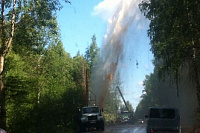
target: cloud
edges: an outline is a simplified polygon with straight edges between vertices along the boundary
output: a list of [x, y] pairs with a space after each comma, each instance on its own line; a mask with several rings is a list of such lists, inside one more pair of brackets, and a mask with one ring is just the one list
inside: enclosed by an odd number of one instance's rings
[[115, 11], [116, 11], [116, 9], [118, 6], [121, 0], [105, 0], [101, 2], [96, 6], [95, 6], [93, 11], [92, 14], [93, 15], [99, 16], [105, 20], [106, 21], [113, 16]]

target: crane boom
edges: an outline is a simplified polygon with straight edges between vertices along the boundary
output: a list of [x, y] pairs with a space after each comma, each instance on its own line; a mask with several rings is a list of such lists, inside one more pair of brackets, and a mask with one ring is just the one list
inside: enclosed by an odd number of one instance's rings
[[129, 109], [123, 96], [121, 91], [119, 87], [117, 86], [116, 88], [118, 89], [121, 96], [126, 107], [127, 111], [129, 111]]

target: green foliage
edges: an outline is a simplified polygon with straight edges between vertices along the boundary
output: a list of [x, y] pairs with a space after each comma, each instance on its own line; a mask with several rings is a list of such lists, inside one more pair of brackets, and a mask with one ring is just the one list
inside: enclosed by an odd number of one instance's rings
[[61, 42], [56, 45], [50, 45], [44, 54], [41, 58], [40, 63], [41, 69], [41, 73], [44, 78], [49, 80], [44, 81], [46, 84], [43, 91], [44, 93], [49, 95], [51, 94], [55, 96], [55, 95], [59, 95], [63, 93], [64, 90], [65, 92], [65, 88], [74, 88], [75, 86], [74, 82], [73, 84], [73, 79], [72, 75], [73, 67], [72, 60], [69, 55], [64, 50], [64, 49]]
[[[200, 25], [200, 9], [199, 11], [200, 4], [199, 0], [156, 0], [147, 1], [149, 0], [143, 0], [139, 5], [140, 8], [146, 17], [146, 18], [150, 20], [148, 35], [150, 38], [151, 49], [155, 57], [155, 65], [157, 65], [158, 75], [164, 79], [165, 74], [172, 75], [175, 77], [175, 81], [177, 85], [177, 90], [179, 90], [178, 84], [181, 78], [180, 76], [183, 68], [185, 69], [185, 66], [189, 66], [188, 69], [191, 74], [188, 79], [195, 81], [196, 88], [196, 92], [199, 106], [200, 106], [200, 82], [199, 78], [200, 72], [200, 39], [199, 40], [200, 33], [199, 29]], [[179, 95], [179, 93], [176, 94]]]
[[[84, 57], [80, 56], [76, 58], [72, 59], [69, 54], [65, 52], [63, 46], [60, 41], [57, 45], [53, 44], [46, 48], [42, 56], [32, 54], [28, 56], [20, 54], [21, 56], [12, 52], [7, 56], [5, 74], [5, 81], [7, 105], [7, 124], [9, 132], [22, 132], [26, 133], [41, 132], [71, 132], [72, 128], [77, 129], [77, 114], [78, 109], [82, 107], [85, 103], [85, 95], [83, 82], [84, 78], [82, 74], [83, 70], [80, 66], [85, 61]], [[25, 62], [25, 60], [29, 60], [29, 62]]]
[[99, 49], [96, 43], [96, 37], [97, 36], [93, 35], [92, 40], [92, 42], [88, 48], [86, 49], [85, 56], [86, 59], [89, 67], [89, 77], [91, 74], [91, 72], [94, 66], [94, 65], [98, 58], [97, 58], [99, 54]]
[[[83, 70], [80, 66], [85, 60], [80, 54], [78, 59], [72, 59], [69, 54], [65, 52], [62, 44], [60, 41], [59, 31], [55, 15], [56, 10], [58, 10], [62, 7], [58, 0], [50, 0], [28, 1], [24, 1], [17, 1], [16, 14], [16, 27], [11, 49], [5, 60], [5, 67], [4, 71], [5, 75], [6, 101], [7, 125], [7, 131], [11, 133], [20, 132], [28, 133], [49, 132], [55, 132], [59, 133], [64, 132], [72, 132], [73, 129], [77, 129], [76, 117], [78, 108], [83, 106], [85, 97], [83, 81], [84, 83]], [[6, 1], [6, 5], [8, 13], [6, 16], [6, 23], [9, 24], [11, 13], [9, 10], [11, 9], [11, 1]]]
[[[199, 48], [200, 43], [199, 38], [200, 31], [199, 33], [200, 20], [199, 22], [200, 16], [200, 10], [198, 10], [200, 3], [198, 0], [189, 1], [191, 0], [180, 1], [176, 0], [177, 1], [157, 0], [152, 0], [151, 2], [147, 1], [142, 1], [140, 5], [139, 5], [141, 10], [144, 14], [150, 21], [149, 29], [148, 34], [150, 38], [152, 47], [151, 49], [157, 61], [158, 60], [163, 60], [163, 64], [160, 68], [161, 72], [172, 71], [176, 77], [177, 75], [176, 73], [180, 67], [184, 65], [185, 62], [190, 62], [196, 55], [196, 61], [200, 62], [199, 61], [199, 53], [200, 55]], [[193, 66], [193, 64], [190, 65]]]
[[6, 66], [4, 70], [4, 71], [7, 77], [8, 76], [17, 76], [15, 75], [22, 76], [26, 76], [26, 73], [24, 72], [25, 68], [25, 64], [26, 64], [23, 60], [19, 55], [12, 52], [10, 52], [6, 57], [5, 62], [5, 66]]
[[163, 106], [162, 104], [159, 104], [160, 100], [159, 97], [160, 99], [161, 94], [157, 94], [160, 92], [159, 89], [162, 90], [159, 85], [159, 81], [157, 75], [156, 76], [157, 72], [156, 74], [152, 74], [149, 76], [147, 75], [145, 80], [144, 82], [145, 86], [142, 96], [141, 95], [142, 100], [141, 100], [136, 108], [135, 115], [136, 120], [139, 119], [143, 119], [145, 114], [147, 114], [147, 112], [149, 108], [149, 107], [162, 105]]
[[77, 87], [80, 87], [85, 88], [86, 81], [85, 80], [86, 76], [85, 78], [86, 74], [85, 76], [86, 70], [86, 62], [87, 62], [83, 56], [77, 55], [77, 56], [73, 58], [73, 71], [74, 69], [73, 74], [74, 81], [78, 82], [77, 83]]
[[[12, 52], [11, 51], [6, 58], [5, 66], [5, 82], [6, 93], [7, 113], [7, 125], [10, 131], [15, 131], [15, 127], [23, 124], [26, 128], [26, 123], [21, 123], [21, 121], [27, 117], [31, 118], [29, 117], [27, 113], [33, 107], [34, 99], [36, 102], [36, 97], [35, 86], [37, 85], [35, 79], [31, 77], [29, 77], [28, 73], [25, 72], [26, 67], [25, 63], [20, 56]], [[30, 121], [30, 120], [31, 119], [27, 120]]]
[[[85, 105], [85, 72], [86, 68], [91, 72], [96, 61], [100, 49], [97, 47], [95, 34], [93, 37], [91, 45], [87, 48], [85, 58], [79, 54], [72, 59], [69, 54], [64, 51], [63, 45], [60, 41], [60, 36], [55, 14], [57, 10], [62, 9], [59, 0], [37, 0], [33, 1], [23, 0], [24, 1], [18, 0], [16, 6], [16, 26], [11, 49], [6, 57], [4, 70], [5, 74], [6, 102], [7, 124], [7, 131], [10, 133], [22, 132], [23, 133], [36, 133], [57, 132], [55, 133], [71, 132], [75, 129], [78, 129], [77, 120], [78, 109]], [[8, 11], [6, 15], [6, 30], [10, 31], [7, 26], [10, 22], [11, 18], [12, 5], [12, 1], [6, 1], [6, 11]], [[112, 114], [115, 109], [109, 107], [109, 104], [115, 106], [115, 101], [120, 102], [115, 99], [115, 92], [110, 92], [111, 98], [107, 107], [109, 114]]]
[[104, 115], [106, 122], [110, 122], [113, 121], [113, 123], [116, 119], [118, 115], [118, 103], [119, 101], [117, 100], [116, 93], [115, 91], [109, 91], [106, 96], [106, 99], [104, 105]]
[[176, 91], [176, 89], [174, 89], [173, 81], [175, 81], [169, 76], [168, 75], [165, 79], [165, 81], [159, 79], [158, 72], [159, 74], [159, 67], [155, 66], [154, 71], [152, 74], [148, 75], [146, 75], [146, 79], [144, 81], [144, 88], [143, 93], [141, 96], [142, 99], [141, 100], [136, 108], [135, 114], [135, 118], [138, 119], [144, 119], [144, 116], [147, 115], [148, 112], [147, 112], [150, 107], [179, 107], [177, 104], [177, 99], [178, 99]]

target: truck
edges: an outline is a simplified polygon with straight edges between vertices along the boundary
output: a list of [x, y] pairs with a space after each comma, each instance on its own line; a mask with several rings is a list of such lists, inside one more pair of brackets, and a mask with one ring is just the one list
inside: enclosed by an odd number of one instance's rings
[[121, 96], [126, 108], [126, 111], [121, 111], [117, 120], [117, 122], [124, 123], [131, 123], [129, 124], [133, 123], [134, 119], [133, 118], [133, 111], [132, 111], [129, 109], [125, 100], [119, 87], [117, 85], [116, 89], [117, 88]]
[[86, 106], [84, 107], [79, 110], [80, 118], [79, 124], [80, 128], [80, 131], [83, 132], [87, 131], [91, 128], [95, 128], [97, 130], [102, 130], [104, 131], [105, 120], [103, 114], [102, 116], [103, 109], [101, 109], [97, 106]]

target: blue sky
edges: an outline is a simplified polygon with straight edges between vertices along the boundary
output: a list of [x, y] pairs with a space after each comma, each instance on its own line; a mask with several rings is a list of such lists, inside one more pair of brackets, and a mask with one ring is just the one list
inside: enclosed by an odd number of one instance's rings
[[72, 57], [76, 55], [79, 50], [82, 54], [84, 54], [86, 47], [90, 46], [92, 36], [95, 34], [97, 38], [98, 47], [99, 46], [100, 46], [102, 42], [102, 40], [106, 30], [106, 22], [101, 19], [100, 17], [93, 15], [92, 14], [94, 9], [93, 8], [102, 0], [85, 0], [87, 1], [79, 0], [71, 0], [72, 5], [68, 4], [64, 4], [64, 8], [60, 11], [58, 13], [58, 23], [61, 31], [62, 39], [64, 46], [66, 51], [70, 53]]
[[[64, 4], [64, 8], [58, 12], [58, 22], [61, 32], [62, 41], [64, 45], [65, 50], [70, 53], [73, 58], [79, 50], [81, 54], [84, 54], [86, 48], [90, 45], [92, 36], [95, 34], [97, 39], [97, 43], [99, 47], [102, 47], [103, 41], [107, 35], [109, 28], [112, 24], [111, 20], [112, 20], [115, 13], [122, 1], [125, 6], [127, 6], [126, 3], [122, 0], [71, 0], [71, 4]], [[135, 5], [132, 7], [135, 14], [134, 18], [133, 23], [128, 29], [127, 34], [124, 39], [126, 43], [125, 48], [125, 54], [124, 58], [123, 65], [121, 65], [121, 76], [123, 84], [121, 85], [123, 86], [122, 90], [124, 94], [125, 100], [129, 100], [134, 108], [136, 107], [140, 99], [141, 94], [143, 89], [142, 82], [145, 78], [145, 76], [153, 71], [153, 66], [151, 62], [153, 57], [150, 51], [149, 40], [146, 31], [148, 27], [148, 23], [141, 15], [137, 8], [138, 0], [132, 0]], [[131, 0], [126, 0], [128, 4]], [[124, 19], [129, 19], [128, 17]], [[135, 63], [138, 62], [138, 65]]]

